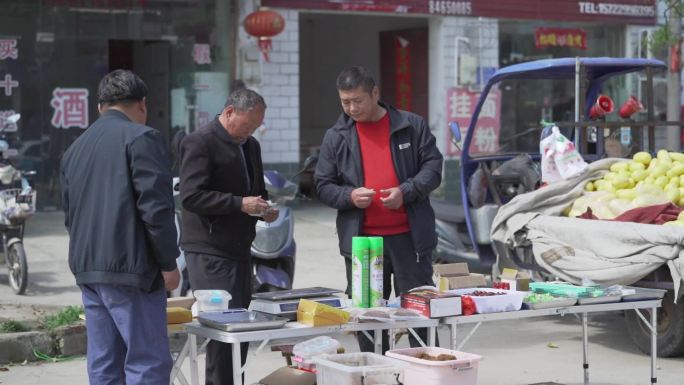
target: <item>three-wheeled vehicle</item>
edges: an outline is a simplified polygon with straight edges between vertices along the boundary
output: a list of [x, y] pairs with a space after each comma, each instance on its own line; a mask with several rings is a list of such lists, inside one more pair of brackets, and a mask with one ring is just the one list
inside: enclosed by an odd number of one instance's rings
[[[539, 187], [541, 176], [539, 169], [539, 143], [544, 121], [555, 123], [566, 137], [571, 139], [587, 162], [607, 157], [626, 157], [640, 151], [656, 152], [656, 137], [662, 138], [667, 127], [681, 128], [681, 122], [666, 122], [664, 112], [656, 110], [664, 96], [655, 91], [656, 74], [667, 70], [664, 62], [648, 59], [609, 58], [559, 58], [534, 61], [502, 68], [495, 72], [483, 88], [467, 129], [452, 123], [452, 132], [462, 151], [460, 160], [461, 206], [448, 206], [436, 201], [438, 243], [436, 259], [450, 262], [468, 262], [472, 270], [496, 274], [501, 267], [512, 266], [529, 270], [536, 279], [544, 279], [546, 273], [535, 261], [530, 249], [511, 248], [504, 244], [493, 242], [489, 236], [493, 219], [497, 209], [519, 194], [531, 191]], [[684, 355], [684, 300], [675, 302], [672, 278], [667, 268], [660, 268], [634, 285], [669, 290], [658, 313], [658, 355], [663, 356]], [[639, 348], [646, 352], [650, 351], [650, 330], [642, 324], [634, 311], [626, 314], [628, 332]], [[594, 110], [600, 96], [604, 107], [613, 108], [613, 104], [631, 99], [644, 101], [633, 106], [633, 113], [627, 118]], [[491, 119], [486, 126], [480, 123], [484, 110], [490, 119], [493, 106], [500, 106], [500, 127], [494, 127], [497, 141], [481, 147], [485, 128], [491, 140]], [[461, 128], [466, 133], [461, 144]], [[608, 106], [606, 96], [613, 97]]]

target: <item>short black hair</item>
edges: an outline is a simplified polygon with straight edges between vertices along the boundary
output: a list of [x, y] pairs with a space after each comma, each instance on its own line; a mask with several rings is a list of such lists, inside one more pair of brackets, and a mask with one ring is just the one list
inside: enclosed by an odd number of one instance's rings
[[346, 91], [355, 89], [360, 87], [370, 94], [376, 85], [375, 79], [370, 72], [363, 67], [359, 66], [355, 66], [344, 70], [338, 75], [336, 82], [337, 90], [340, 91]]
[[123, 102], [130, 102], [139, 101], [146, 97], [148, 92], [148, 88], [142, 79], [129, 70], [117, 69], [106, 75], [100, 82], [98, 88], [98, 103], [105, 104], [115, 104]]
[[241, 112], [253, 109], [258, 105], [262, 105], [265, 110], [266, 104], [262, 96], [253, 90], [245, 88], [234, 90], [230, 95], [224, 106], [224, 108], [232, 105], [235, 110]]

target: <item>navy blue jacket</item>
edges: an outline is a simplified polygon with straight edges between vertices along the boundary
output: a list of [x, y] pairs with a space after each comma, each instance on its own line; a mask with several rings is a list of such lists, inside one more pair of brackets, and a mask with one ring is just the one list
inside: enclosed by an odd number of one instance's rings
[[133, 122], [123, 113], [110, 109], [102, 114], [68, 149], [62, 159], [60, 172], [65, 223], [70, 235], [69, 248], [69, 265], [76, 278], [77, 284], [111, 284], [133, 286], [149, 291], [164, 287], [161, 271], [174, 271], [179, 253], [174, 217], [174, 206], [169, 159], [161, 134], [157, 130]]

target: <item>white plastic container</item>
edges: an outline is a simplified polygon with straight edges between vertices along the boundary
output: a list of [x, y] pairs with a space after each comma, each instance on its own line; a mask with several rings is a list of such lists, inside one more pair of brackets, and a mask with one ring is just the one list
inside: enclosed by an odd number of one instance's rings
[[231, 294], [224, 290], [196, 290], [192, 293], [197, 300], [198, 312], [208, 312], [225, 311], [229, 309], [229, 303], [232, 298]]
[[462, 296], [467, 295], [475, 291], [502, 292], [507, 293], [502, 295], [482, 296], [470, 296], [475, 304], [476, 308], [476, 312], [480, 314], [501, 312], [516, 311], [520, 310], [522, 306], [523, 300], [527, 292], [523, 292], [508, 290], [488, 288], [468, 288], [448, 291]]
[[[398, 349], [387, 351], [385, 356], [395, 359], [403, 361], [409, 364], [404, 370], [404, 383], [407, 385], [477, 385], [477, 374], [479, 363], [482, 357], [474, 354], [434, 347], [420, 348]], [[449, 354], [455, 356], [457, 360], [441, 361], [434, 361], [417, 358], [416, 356], [422, 353], [425, 353], [432, 356], [437, 356], [441, 354]]]
[[335, 354], [340, 346], [340, 344], [337, 340], [327, 336], [320, 336], [315, 338], [311, 339], [295, 344], [292, 351], [295, 357], [293, 359], [297, 364], [300, 369], [313, 370], [315, 366], [312, 360], [314, 358], [321, 355], [331, 354]]
[[313, 360], [316, 365], [317, 375], [317, 385], [386, 385], [409, 384], [403, 381], [404, 369], [405, 363], [373, 353], [350, 353], [348, 354], [322, 355], [317, 357]]

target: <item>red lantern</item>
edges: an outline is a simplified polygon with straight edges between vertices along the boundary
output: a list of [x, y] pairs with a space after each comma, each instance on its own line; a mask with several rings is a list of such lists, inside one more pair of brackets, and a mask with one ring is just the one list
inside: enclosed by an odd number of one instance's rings
[[245, 18], [243, 26], [246, 32], [251, 35], [257, 37], [259, 46], [263, 53], [265, 61], [269, 61], [268, 54], [272, 47], [271, 38], [272, 37], [277, 35], [283, 31], [285, 26], [285, 19], [279, 13], [269, 10], [260, 10], [250, 14]]

